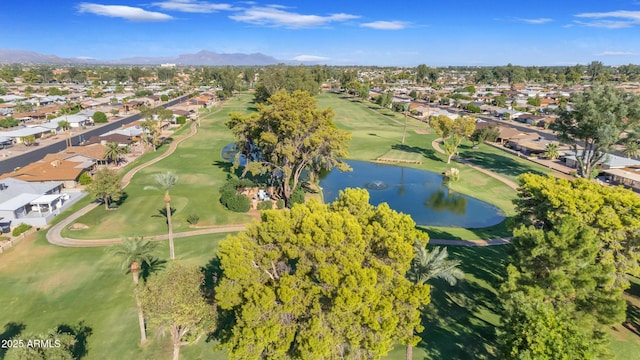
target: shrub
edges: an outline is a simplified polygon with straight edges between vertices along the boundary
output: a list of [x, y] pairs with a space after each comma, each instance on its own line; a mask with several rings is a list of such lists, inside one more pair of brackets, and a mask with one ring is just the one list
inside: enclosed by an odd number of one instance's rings
[[269, 200], [265, 201], [263, 201], [258, 203], [257, 205], [257, 209], [260, 210], [269, 210], [273, 208], [273, 202]]
[[162, 95], [161, 96], [161, 101], [165, 102], [169, 100], [169, 99], [168, 95], [164, 94]]
[[12, 234], [14, 236], [18, 236], [32, 228], [32, 226], [24, 223], [21, 223], [13, 229]]
[[450, 181], [456, 182], [460, 180], [460, 174], [458, 169], [456, 168], [451, 168], [451, 169], [446, 171], [445, 174], [445, 178]]
[[89, 184], [93, 181], [91, 177], [87, 172], [81, 174], [78, 180], [78, 183], [81, 185], [87, 185]]
[[244, 195], [240, 194], [235, 194], [228, 198], [226, 205], [229, 210], [236, 212], [246, 212], [250, 210], [250, 201], [248, 197]]
[[196, 214], [190, 214], [189, 216], [188, 214], [186, 221], [191, 225], [195, 225], [197, 224], [199, 220], [199, 216]]
[[285, 205], [285, 203], [283, 199], [278, 199], [276, 203], [276, 207], [279, 209], [283, 209]]
[[247, 212], [250, 208], [250, 201], [247, 196], [238, 194], [238, 189], [244, 187], [251, 187], [255, 185], [250, 179], [230, 179], [220, 188], [220, 202], [230, 210], [238, 212]]
[[303, 189], [299, 184], [293, 192], [290, 198], [290, 203], [292, 207], [295, 204], [303, 204], [305, 201], [305, 194]]
[[108, 122], [106, 114], [103, 112], [98, 111], [93, 114], [92, 118], [95, 123], [106, 123]]
[[186, 117], [184, 116], [180, 116], [176, 118], [176, 123], [181, 125], [186, 123]]

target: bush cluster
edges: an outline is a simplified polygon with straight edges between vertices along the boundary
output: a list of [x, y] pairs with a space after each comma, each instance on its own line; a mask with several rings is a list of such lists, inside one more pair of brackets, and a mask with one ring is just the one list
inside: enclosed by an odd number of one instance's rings
[[190, 214], [189, 216], [188, 214], [186, 221], [191, 225], [195, 225], [197, 224], [199, 220], [199, 216], [196, 214]]
[[237, 212], [247, 212], [250, 208], [250, 201], [248, 197], [244, 195], [238, 194], [238, 189], [244, 187], [251, 187], [255, 185], [251, 180], [245, 179], [229, 179], [220, 189], [221, 196], [220, 197], [220, 202], [230, 210]]
[[14, 236], [18, 236], [32, 228], [32, 226], [24, 223], [21, 223], [13, 229], [12, 234]]
[[176, 118], [176, 123], [180, 125], [185, 124], [186, 122], [186, 117], [184, 116], [180, 116]]
[[273, 202], [270, 200], [266, 200], [268, 201], [262, 201], [257, 204], [257, 209], [260, 210], [269, 210], [273, 208]]
[[290, 198], [290, 206], [292, 206], [295, 204], [303, 204], [305, 201], [305, 193], [303, 188], [302, 188], [299, 184], [293, 192]]

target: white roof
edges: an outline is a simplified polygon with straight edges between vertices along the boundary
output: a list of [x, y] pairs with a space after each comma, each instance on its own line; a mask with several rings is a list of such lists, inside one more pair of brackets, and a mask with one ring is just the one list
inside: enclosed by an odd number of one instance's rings
[[21, 128], [16, 130], [5, 132], [0, 133], [0, 136], [3, 136], [13, 138], [17, 138], [25, 136], [34, 135], [42, 133], [50, 132], [50, 129], [38, 126], [33, 126], [35, 127], [29, 127]]
[[24, 193], [16, 196], [0, 204], [0, 210], [10, 210], [12, 211], [18, 209], [41, 196], [38, 194], [28, 193]]
[[32, 204], [49, 204], [55, 201], [61, 197], [62, 197], [62, 194], [50, 194], [48, 195], [43, 195], [30, 202]]

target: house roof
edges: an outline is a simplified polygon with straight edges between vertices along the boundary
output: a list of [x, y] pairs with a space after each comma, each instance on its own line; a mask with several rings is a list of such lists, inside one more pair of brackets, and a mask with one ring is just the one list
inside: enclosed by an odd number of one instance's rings
[[0, 136], [3, 136], [13, 138], [19, 138], [25, 136], [34, 135], [43, 133], [50, 132], [50, 129], [38, 126], [32, 127], [27, 127], [5, 132], [0, 133]]
[[[4, 177], [0, 183], [0, 204], [11, 204], [22, 202], [19, 206], [9, 210], [14, 210], [61, 185], [61, 182], [57, 182], [49, 181], [45, 182], [33, 183], [17, 179], [13, 177]], [[27, 197], [19, 197], [23, 194], [33, 194], [33, 196]], [[0, 207], [2, 210], [7, 209], [4, 205]], [[20, 201], [12, 200], [18, 197]]]

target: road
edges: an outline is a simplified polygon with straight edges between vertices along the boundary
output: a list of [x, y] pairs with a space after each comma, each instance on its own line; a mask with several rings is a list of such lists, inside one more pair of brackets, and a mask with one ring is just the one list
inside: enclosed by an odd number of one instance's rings
[[[66, 144], [64, 139], [45, 146], [34, 147], [32, 150], [6, 159], [0, 160], [0, 174], [11, 173], [15, 168], [25, 166], [31, 163], [42, 159], [48, 154], [56, 153], [66, 149]], [[84, 132], [72, 137], [72, 143], [74, 146], [79, 145], [82, 141], [86, 140], [92, 136], [96, 136], [111, 131], [138, 120], [142, 117], [139, 113], [131, 116], [118, 120]], [[181, 102], [188, 98], [188, 95], [174, 99], [160, 106], [167, 107], [172, 106]]]

